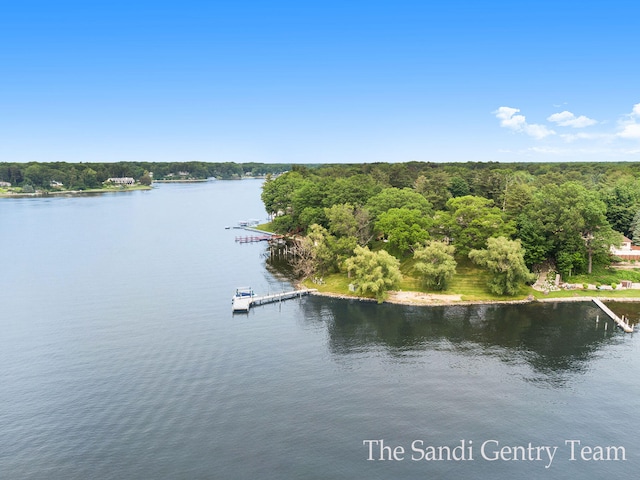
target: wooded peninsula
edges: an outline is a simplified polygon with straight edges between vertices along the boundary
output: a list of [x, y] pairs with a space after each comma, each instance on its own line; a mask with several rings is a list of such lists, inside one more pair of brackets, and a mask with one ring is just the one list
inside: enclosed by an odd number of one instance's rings
[[[265, 228], [284, 234], [295, 234], [297, 255], [293, 262], [297, 276], [321, 290], [372, 297], [384, 302], [390, 291], [406, 290], [437, 293], [464, 293], [467, 299], [493, 299], [526, 298], [563, 288], [572, 290], [567, 295], [589, 294], [588, 290], [608, 289], [611, 295], [621, 294], [622, 288], [640, 280], [640, 271], [633, 266], [635, 259], [629, 254], [624, 270], [609, 268], [621, 261], [615, 249], [628, 240], [640, 245], [640, 163], [430, 163], [412, 162], [400, 164], [327, 165], [314, 168], [294, 165], [290, 172], [265, 182], [261, 198], [273, 219]], [[628, 253], [640, 255], [629, 243]], [[530, 285], [537, 281], [538, 290], [534, 291]], [[639, 296], [630, 290], [624, 296]]]

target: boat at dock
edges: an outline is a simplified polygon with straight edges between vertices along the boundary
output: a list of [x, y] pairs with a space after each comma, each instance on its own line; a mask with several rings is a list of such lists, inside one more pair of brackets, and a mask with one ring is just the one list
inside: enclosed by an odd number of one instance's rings
[[237, 287], [235, 294], [232, 298], [232, 307], [234, 312], [248, 312], [252, 301], [255, 295], [251, 287]]

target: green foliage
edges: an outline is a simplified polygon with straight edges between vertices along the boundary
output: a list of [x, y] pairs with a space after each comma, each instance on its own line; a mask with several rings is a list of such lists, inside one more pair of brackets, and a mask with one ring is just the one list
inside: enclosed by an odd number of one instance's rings
[[436, 290], [442, 290], [446, 289], [448, 283], [453, 277], [456, 271], [457, 263], [453, 256], [455, 248], [443, 242], [431, 241], [426, 246], [418, 248], [414, 251], [414, 259], [418, 261], [415, 263], [414, 268], [425, 285]]
[[509, 218], [517, 218], [532, 201], [533, 199], [534, 189], [532, 185], [525, 183], [527, 178], [523, 175], [514, 175], [508, 179], [505, 188], [503, 199], [503, 209]]
[[179, 172], [189, 172], [185, 178], [196, 179], [205, 179], [210, 177], [223, 178], [240, 178], [244, 173], [265, 174], [278, 174], [291, 169], [291, 164], [258, 164], [254, 163], [242, 165], [230, 162], [219, 163], [201, 162], [114, 162], [92, 163], [42, 162], [14, 163], [0, 163], [0, 181], [10, 182], [13, 187], [22, 187], [26, 183], [40, 190], [49, 190], [52, 181], [64, 184], [65, 188], [81, 190], [101, 187], [103, 182], [111, 177], [132, 177], [136, 179], [146, 181], [145, 173], [152, 172], [155, 179], [172, 178], [179, 176]]
[[[534, 201], [525, 214], [532, 220], [532, 224], [538, 227], [537, 235], [544, 236], [552, 245], [552, 253], [563, 273], [576, 268], [590, 272], [594, 257], [603, 260], [608, 258], [607, 253], [611, 244], [617, 242], [616, 236], [606, 218], [606, 206], [597, 193], [576, 182], [568, 182], [561, 185], [545, 185], [534, 197]], [[582, 258], [586, 259], [586, 263], [579, 260]]]
[[601, 266], [596, 266], [593, 270], [592, 274], [581, 274], [572, 276], [569, 281], [573, 283], [604, 284], [619, 283], [624, 280], [628, 280], [636, 283], [640, 283], [640, 269], [637, 268], [620, 270]]
[[354, 250], [354, 255], [346, 260], [345, 264], [350, 276], [357, 284], [357, 292], [364, 294], [370, 293], [374, 295], [380, 304], [386, 299], [389, 290], [396, 288], [401, 279], [401, 275], [399, 267], [399, 261], [384, 250], [375, 252], [370, 251], [368, 247], [363, 247], [357, 246]]
[[637, 210], [632, 220], [630, 227], [631, 238], [635, 246], [640, 245], [640, 210]]
[[401, 254], [407, 252], [412, 246], [425, 242], [429, 237], [428, 229], [431, 225], [431, 221], [429, 217], [423, 215], [421, 211], [416, 209], [400, 208], [392, 208], [381, 214], [375, 225], [376, 231], [385, 236], [387, 240], [387, 244], [390, 249]]
[[295, 228], [295, 224], [293, 218], [289, 215], [282, 215], [274, 218], [271, 224], [274, 232], [285, 234], [284, 233], [292, 232]]
[[265, 206], [266, 211], [273, 214], [281, 213], [284, 214], [292, 214], [292, 198], [295, 191], [303, 182], [302, 176], [297, 172], [290, 172], [275, 179], [268, 180], [263, 184], [261, 198]]
[[382, 214], [393, 208], [403, 208], [411, 210], [418, 210], [425, 216], [429, 216], [433, 214], [433, 210], [431, 205], [425, 197], [409, 188], [402, 189], [391, 187], [383, 190], [376, 195], [370, 198], [366, 206], [375, 221]]
[[325, 185], [326, 200], [324, 206], [329, 207], [338, 204], [343, 204], [347, 203], [356, 206], [362, 206], [366, 204], [370, 198], [379, 193], [384, 188], [373, 179], [370, 175], [356, 174], [346, 178], [340, 177], [334, 179]]
[[150, 186], [152, 183], [152, 179], [148, 171], [145, 171], [143, 175], [139, 178], [139, 181], [141, 185]]
[[323, 276], [327, 274], [339, 271], [340, 266], [348, 257], [352, 255], [354, 249], [357, 245], [357, 241], [355, 237], [343, 237], [337, 238], [329, 233], [327, 229], [317, 224], [312, 224], [309, 228], [306, 236], [298, 240], [298, 254], [294, 262], [294, 270], [298, 277], [307, 278], [318, 275]]
[[467, 181], [463, 178], [457, 176], [452, 178], [448, 187], [451, 196], [456, 197], [460, 197], [465, 196], [470, 194], [470, 189]]
[[353, 205], [346, 203], [341, 204], [336, 204], [330, 207], [324, 209], [325, 215], [328, 221], [329, 230], [334, 234], [340, 236], [355, 236], [358, 229], [358, 223], [355, 216]]
[[550, 255], [554, 247], [553, 240], [545, 235], [543, 226], [539, 222], [539, 220], [533, 219], [528, 215], [522, 214], [518, 217], [517, 226], [517, 237], [521, 240], [525, 253], [524, 255], [525, 263], [530, 267], [537, 264], [542, 264]]
[[632, 176], [628, 176], [620, 179], [613, 185], [605, 187], [600, 195], [606, 206], [606, 217], [608, 221], [613, 229], [626, 235], [632, 235], [632, 229], [631, 227], [634, 216], [640, 205], [640, 182]]
[[489, 284], [491, 292], [501, 295], [513, 295], [517, 294], [520, 287], [526, 283], [532, 283], [535, 279], [535, 275], [530, 273], [524, 261], [524, 252], [519, 240], [510, 240], [504, 237], [498, 237], [487, 239], [487, 248], [482, 250], [472, 250], [469, 254], [469, 258], [475, 263], [487, 269], [493, 275]]
[[440, 218], [440, 223], [444, 225], [446, 235], [452, 239], [457, 252], [461, 255], [467, 255], [471, 249], [482, 248], [490, 236], [512, 236], [515, 232], [514, 222], [506, 221], [503, 213], [494, 205], [492, 200], [474, 196], [468, 195], [450, 199], [447, 203], [447, 212]]
[[357, 243], [363, 246], [367, 244], [371, 239], [371, 222], [369, 212], [363, 207], [353, 206], [348, 203], [337, 204], [323, 210], [327, 219], [329, 231], [338, 237], [356, 237]]
[[430, 172], [427, 175], [420, 175], [415, 182], [414, 187], [417, 192], [421, 194], [432, 204], [435, 209], [440, 210], [444, 209], [447, 201], [452, 196], [450, 191], [447, 188], [450, 182], [450, 176], [444, 171], [437, 170]]

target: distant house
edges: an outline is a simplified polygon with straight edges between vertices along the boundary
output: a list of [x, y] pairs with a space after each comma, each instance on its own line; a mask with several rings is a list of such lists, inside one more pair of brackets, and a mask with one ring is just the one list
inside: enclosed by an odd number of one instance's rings
[[621, 244], [619, 247], [611, 246], [610, 250], [613, 255], [618, 257], [625, 261], [636, 260], [640, 260], [640, 246], [636, 246], [632, 244], [632, 240], [624, 236]]
[[50, 182], [50, 187], [55, 188], [61, 188], [63, 187], [63, 183], [54, 180]]
[[113, 178], [109, 178], [105, 181], [108, 183], [113, 183], [119, 185], [132, 185], [136, 184], [134, 178], [130, 177], [111, 177]]
[[11, 183], [10, 182], [0, 181], [0, 187], [11, 187]]

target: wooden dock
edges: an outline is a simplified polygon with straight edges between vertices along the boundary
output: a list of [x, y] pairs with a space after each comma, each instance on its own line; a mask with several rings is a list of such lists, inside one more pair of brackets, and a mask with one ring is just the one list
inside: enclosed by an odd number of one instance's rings
[[252, 243], [264, 241], [268, 241], [271, 239], [271, 235], [253, 235], [249, 236], [236, 236], [235, 238], [235, 242], [240, 243]]
[[241, 313], [243, 312], [248, 313], [252, 305], [260, 305], [282, 301], [297, 298], [308, 295], [315, 290], [311, 289], [303, 289], [301, 290], [296, 290], [260, 296], [234, 296], [232, 303], [232, 311], [235, 313]]
[[618, 316], [606, 306], [603, 302], [596, 298], [592, 298], [593, 302], [604, 312], [612, 319], [616, 322], [617, 325], [627, 333], [633, 333], [635, 327], [631, 326]]

